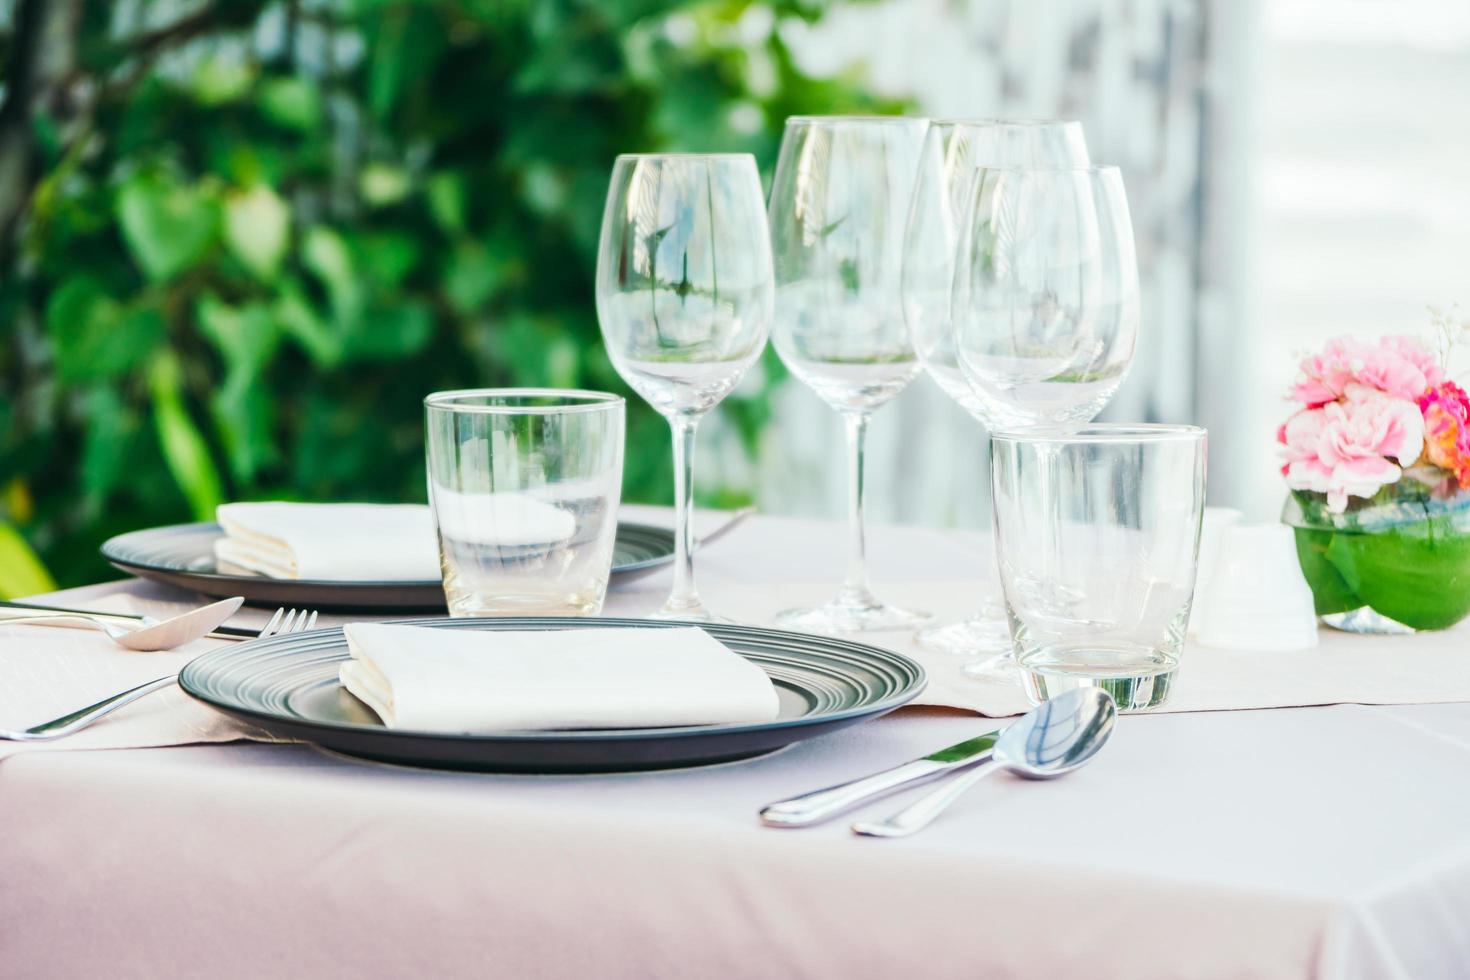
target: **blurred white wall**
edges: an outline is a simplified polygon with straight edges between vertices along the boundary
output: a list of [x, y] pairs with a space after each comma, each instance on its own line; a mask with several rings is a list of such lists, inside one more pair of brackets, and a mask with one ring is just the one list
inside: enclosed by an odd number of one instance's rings
[[[1288, 407], [1281, 398], [1301, 352], [1339, 333], [1421, 332], [1427, 328], [1425, 305], [1470, 307], [1470, 1], [1456, 0], [892, 0], [837, 9], [817, 26], [785, 25], [804, 61], [823, 71], [861, 64], [880, 90], [916, 97], [923, 111], [936, 116], [1058, 116], [1082, 119], [1095, 160], [1122, 165], [1129, 188], [1145, 288], [1145, 322], [1136, 369], [1107, 416], [1112, 418], [1202, 422], [1211, 428], [1210, 501], [1244, 508], [1256, 519], [1274, 518], [1283, 495], [1273, 436]], [[988, 522], [983, 431], [923, 377], [874, 418], [869, 471], [870, 510], [875, 518], [973, 526]], [[833, 413], [794, 382], [781, 393], [753, 479], [763, 510], [840, 516], [845, 493], [841, 432]]]
[[1290, 409], [1279, 396], [1293, 377], [1300, 353], [1338, 334], [1428, 333], [1425, 304], [1470, 310], [1470, 3], [1465, 0], [1272, 0], [1263, 19], [1258, 201], [1259, 235], [1251, 266], [1260, 317], [1251, 324], [1256, 353], [1250, 396], [1242, 393], [1240, 421], [1254, 448], [1240, 504], [1257, 516], [1268, 517], [1278, 512], [1283, 491], [1273, 453], [1276, 428]]
[[[835, 8], [814, 27], [794, 21], [779, 26], [806, 68], [824, 74], [859, 66], [875, 89], [915, 99], [921, 112], [936, 117], [1076, 118], [1083, 122], [1094, 161], [1119, 164], [1127, 182], [1140, 260], [1145, 312], [1139, 351], [1129, 379], [1109, 410], [1111, 418], [1189, 421], [1196, 417], [1196, 326], [1205, 283], [1199, 269], [1203, 138], [1206, 127], [1207, 0], [891, 0]], [[984, 430], [923, 377], [873, 419], [868, 474], [870, 512], [875, 518], [980, 527], [990, 520]], [[767, 429], [757, 470], [757, 498], [764, 510], [839, 515], [846, 492], [840, 427], [834, 413], [794, 381], [778, 395], [775, 423]], [[1232, 9], [1255, 10], [1253, 0]]]

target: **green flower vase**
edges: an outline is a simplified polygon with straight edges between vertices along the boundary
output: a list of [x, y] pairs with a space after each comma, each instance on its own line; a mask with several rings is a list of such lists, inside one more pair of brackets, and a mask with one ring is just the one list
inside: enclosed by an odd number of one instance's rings
[[1443, 497], [1388, 488], [1370, 501], [1354, 500], [1345, 512], [1334, 514], [1327, 509], [1325, 495], [1295, 490], [1288, 499], [1281, 519], [1293, 528], [1300, 565], [1314, 596], [1316, 613], [1327, 626], [1356, 632], [1401, 633], [1450, 628], [1470, 614], [1470, 491]]

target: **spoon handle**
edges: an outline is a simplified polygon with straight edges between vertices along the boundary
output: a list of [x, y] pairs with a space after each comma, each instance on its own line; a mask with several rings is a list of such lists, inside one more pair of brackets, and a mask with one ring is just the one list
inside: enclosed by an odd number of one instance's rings
[[904, 809], [881, 821], [875, 822], [860, 821], [852, 825], [853, 832], [860, 835], [883, 837], [901, 837], [910, 835], [926, 827], [955, 801], [977, 783], [1002, 768], [987, 760], [948, 780]]
[[81, 626], [106, 632], [103, 622], [89, 615], [66, 613], [46, 613], [48, 614], [13, 616], [6, 614], [0, 614], [0, 624], [6, 625], [15, 624], [32, 625]]

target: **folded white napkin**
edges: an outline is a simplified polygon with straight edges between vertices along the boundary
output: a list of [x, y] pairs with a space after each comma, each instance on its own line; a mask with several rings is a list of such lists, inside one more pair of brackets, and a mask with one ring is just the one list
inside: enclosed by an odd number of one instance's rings
[[441, 575], [437, 540], [430, 509], [421, 505], [329, 504], [264, 502], [224, 504], [217, 508], [216, 517], [226, 534], [215, 543], [216, 559], [275, 578], [342, 581], [438, 581]]
[[[434, 516], [426, 505], [334, 504], [261, 502], [225, 504], [217, 508], [216, 517], [226, 535], [215, 542], [217, 560], [275, 578], [338, 581], [439, 581], [441, 570]], [[573, 537], [577, 527], [572, 513], [521, 493], [466, 495], [436, 487], [435, 499], [439, 524], [456, 543], [511, 548], [552, 545]]]
[[757, 667], [698, 628], [571, 629], [548, 631], [481, 631], [359, 623], [343, 628], [352, 657], [340, 667], [340, 680], [346, 689], [370, 707], [388, 727], [418, 731], [473, 732], [591, 728], [631, 728], [770, 721], [778, 715], [778, 697], [769, 677]]

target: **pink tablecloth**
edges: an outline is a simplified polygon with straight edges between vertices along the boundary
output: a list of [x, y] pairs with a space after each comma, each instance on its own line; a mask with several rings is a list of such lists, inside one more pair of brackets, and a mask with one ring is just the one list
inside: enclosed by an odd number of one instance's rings
[[[1123, 718], [1114, 745], [1090, 767], [1054, 784], [990, 780], [923, 835], [898, 842], [852, 837], [843, 823], [797, 832], [760, 828], [754, 814], [761, 803], [898, 762], [990, 727], [982, 718], [932, 710], [910, 711], [747, 763], [684, 772], [591, 778], [482, 776], [417, 772], [343, 761], [301, 746], [237, 744], [185, 748], [21, 754], [0, 762], [6, 831], [0, 838], [0, 976], [114, 976], [897, 977], [1456, 977], [1470, 966], [1470, 705], [1449, 704], [1181, 714]], [[754, 575], [810, 580], [839, 574], [841, 530], [828, 524], [754, 519], [701, 558], [707, 593]], [[897, 579], [967, 578], [983, 567], [977, 539], [877, 528], [874, 567]], [[622, 606], [651, 601], [667, 584], [655, 577], [617, 597]]]

